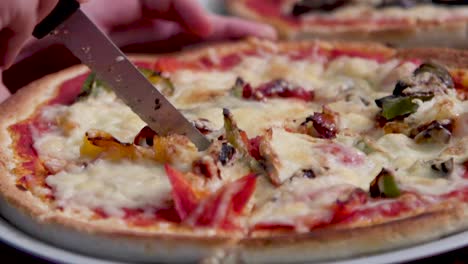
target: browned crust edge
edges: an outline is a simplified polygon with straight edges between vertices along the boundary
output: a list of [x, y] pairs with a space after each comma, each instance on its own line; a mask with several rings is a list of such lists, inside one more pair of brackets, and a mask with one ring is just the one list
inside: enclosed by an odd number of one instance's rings
[[357, 257], [361, 255], [367, 255], [407, 246], [413, 246], [418, 243], [437, 239], [468, 226], [466, 218], [466, 207], [447, 210], [442, 210], [431, 212], [408, 218], [373, 226], [348, 229], [326, 229], [302, 235], [267, 238], [254, 238], [243, 240], [240, 257], [243, 261], [250, 262], [254, 261], [280, 263], [285, 261], [292, 262], [301, 262], [309, 260], [328, 260], [332, 254], [334, 260], [352, 256]]
[[269, 24], [276, 28], [281, 38], [286, 39], [311, 39], [315, 38], [327, 40], [366, 41], [380, 42], [397, 47], [440, 47], [463, 48], [468, 47], [468, 17], [463, 19], [458, 20], [430, 22], [422, 21], [417, 21], [413, 24], [402, 27], [389, 26], [385, 27], [381, 26], [377, 27], [357, 26], [352, 25], [336, 27], [307, 24], [303, 26], [293, 26], [284, 21], [280, 18], [275, 18], [263, 16], [251, 10], [245, 5], [243, 0], [227, 0], [226, 5], [228, 12], [235, 15]]
[[[97, 238], [104, 250], [100, 252], [84, 252], [109, 257], [121, 257], [111, 250], [106, 254], [106, 243], [120, 242], [136, 249], [126, 255], [135, 260], [163, 259], [178, 260], [187, 260], [186, 257], [192, 258], [209, 257], [214, 254], [223, 257], [230, 255], [239, 260], [267, 262], [276, 260], [280, 261], [308, 260], [316, 260], [326, 258], [320, 252], [333, 248], [342, 252], [334, 254], [334, 258], [343, 257], [399, 247], [436, 238], [465, 228], [468, 224], [468, 220], [465, 216], [466, 208], [461, 206], [446, 210], [442, 210], [374, 226], [340, 230], [329, 228], [312, 232], [304, 235], [297, 234], [286, 236], [276, 234], [269, 237], [241, 239], [238, 235], [232, 236], [228, 233], [200, 232], [196, 234], [185, 228], [157, 229], [149, 231], [130, 228], [116, 222], [103, 222], [99, 224], [90, 224], [49, 210], [47, 206], [29, 192], [21, 191], [15, 187], [14, 176], [10, 170], [13, 165], [11, 161], [12, 155], [8, 150], [11, 140], [6, 127], [30, 116], [37, 105], [53, 96], [60, 83], [87, 71], [85, 66], [75, 66], [32, 83], [0, 105], [0, 143], [3, 147], [0, 151], [0, 190], [1, 194], [0, 211], [11, 221], [35, 235], [39, 235], [43, 239], [76, 250], [81, 250], [73, 245], [69, 246], [64, 242], [81, 236], [86, 241]], [[188, 59], [206, 55], [212, 48], [223, 54], [229, 52], [255, 48], [278, 52], [308, 46], [314, 43], [326, 48], [343, 48], [380, 52], [388, 57], [406, 57], [428, 56], [443, 62], [452, 67], [468, 68], [466, 52], [446, 49], [395, 50], [378, 44], [307, 41], [285, 42], [277, 44], [253, 39], [236, 43], [222, 44], [190, 50], [174, 55]], [[155, 56], [135, 56], [140, 60], [154, 61]], [[173, 257], [175, 247], [178, 253], [188, 247], [186, 254], [179, 254], [182, 258]], [[50, 238], [43, 230], [50, 231], [59, 234]], [[40, 226], [41, 231], [30, 230], [32, 226]], [[194, 254], [187, 254], [191, 249], [196, 249]], [[223, 253], [218, 255], [220, 249]]]

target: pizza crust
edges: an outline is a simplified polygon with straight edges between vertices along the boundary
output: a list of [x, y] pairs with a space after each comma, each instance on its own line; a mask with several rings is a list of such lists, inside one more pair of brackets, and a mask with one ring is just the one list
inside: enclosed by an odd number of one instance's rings
[[[194, 232], [188, 228], [173, 226], [163, 226], [149, 230], [129, 227], [121, 221], [109, 220], [90, 223], [62, 213], [50, 210], [48, 206], [29, 192], [18, 189], [15, 185], [15, 176], [12, 172], [14, 155], [10, 148], [11, 140], [7, 127], [29, 117], [39, 104], [54, 96], [61, 83], [87, 71], [86, 66], [76, 66], [31, 83], [0, 105], [0, 110], [3, 114], [0, 119], [0, 213], [12, 223], [30, 234], [55, 245], [86, 254], [113, 259], [131, 261], [148, 261], [227, 260], [265, 263], [320, 260], [332, 258], [342, 258], [393, 249], [438, 238], [468, 227], [468, 208], [461, 206], [450, 208], [439, 208], [421, 215], [368, 227], [342, 229], [326, 228], [305, 234], [284, 235], [284, 233], [271, 231], [261, 235], [243, 238], [244, 234], [223, 232], [207, 229]], [[313, 43], [325, 48], [351, 49], [378, 52], [387, 58], [396, 57], [414, 57], [416, 51], [406, 50], [396, 50], [377, 44], [307, 41], [276, 43], [252, 39], [236, 43], [222, 44], [188, 51], [175, 55], [184, 58], [194, 58], [206, 55], [214, 49], [222, 54], [235, 50], [256, 49], [274, 51], [287, 51], [309, 46]], [[468, 64], [465, 59], [453, 60], [448, 59], [467, 57], [464, 51], [426, 49], [428, 50], [416, 50], [418, 56], [427, 56], [434, 57], [452, 67], [466, 68]], [[139, 61], [154, 61], [155, 56], [143, 55], [137, 57]]]
[[245, 0], [229, 0], [226, 2], [227, 10], [232, 14], [269, 24], [276, 28], [281, 38], [293, 40], [302, 39], [316, 39], [331, 40], [354, 41], [369, 41], [378, 42], [397, 47], [439, 47], [466, 48], [468, 45], [468, 18], [443, 22], [439, 21], [418, 21], [414, 24], [403, 27], [389, 26], [372, 27], [356, 26], [351, 25], [340, 27], [314, 25], [308, 24], [302, 26], [292, 25], [284, 21], [280, 18], [276, 18], [263, 16], [254, 11], [249, 9], [245, 4]]
[[413, 217], [374, 226], [348, 229], [333, 229], [319, 230], [308, 234], [292, 236], [278, 236], [270, 238], [253, 238], [242, 241], [239, 258], [248, 263], [252, 262], [273, 263], [317, 261], [329, 260], [332, 254], [334, 260], [371, 254], [404, 247], [431, 240], [435, 240], [461, 229], [468, 227], [466, 207], [449, 210], [442, 209]]

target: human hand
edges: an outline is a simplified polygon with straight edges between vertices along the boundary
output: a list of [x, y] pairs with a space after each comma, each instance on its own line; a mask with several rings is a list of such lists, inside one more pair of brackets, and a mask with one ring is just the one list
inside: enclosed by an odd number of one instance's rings
[[[49, 13], [56, 4], [57, 0], [2, 0], [0, 3], [0, 75], [2, 71], [2, 68], [8, 68], [12, 63], [26, 41], [31, 34], [35, 25], [45, 16]], [[0, 103], [10, 95], [9, 91], [2, 84], [0, 77]]]
[[9, 67], [32, 32], [35, 25], [47, 15], [57, 3], [57, 0], [2, 0], [0, 3], [0, 67]]
[[272, 27], [257, 23], [247, 21], [242, 19], [222, 16], [211, 14], [202, 8], [196, 0], [121, 0], [117, 6], [112, 0], [102, 0], [98, 1], [91, 1], [82, 7], [92, 19], [104, 29], [119, 46], [125, 46], [146, 43], [158, 43], [157, 48], [162, 46], [163, 50], [156, 48], [151, 49], [157, 51], [170, 51], [168, 48], [175, 50], [183, 46], [202, 41], [211, 40], [234, 39], [244, 37], [248, 35], [272, 39], [276, 38], [276, 33]]
[[[80, 0], [83, 9], [91, 19], [101, 27], [120, 47], [137, 45], [137, 49], [131, 49], [132, 52], [142, 52], [140, 46], [144, 44], [145, 52], [165, 52], [177, 50], [184, 46], [207, 40], [216, 40], [240, 38], [249, 35], [266, 38], [276, 38], [276, 34], [272, 27], [236, 18], [222, 16], [211, 14], [203, 9], [196, 0], [118, 0], [98, 0], [90, 1]], [[23, 23], [15, 23], [14, 30], [9, 29], [9, 23], [3, 22], [3, 27], [16, 34], [8, 38], [0, 39], [0, 43], [9, 49], [5, 53], [5, 65], [10, 65], [26, 39], [30, 38], [27, 45], [21, 53], [20, 59], [28, 57], [52, 44], [48, 38], [35, 42], [30, 36], [34, 25], [50, 12], [58, 0], [0, 0], [0, 22], [6, 21], [6, 5], [16, 6], [15, 9], [28, 14], [26, 25], [16, 25]], [[8, 90], [2, 86], [0, 81], [0, 102], [9, 95]], [[37, 67], [40, 72], [47, 72], [41, 60], [36, 60], [35, 64], [42, 65]], [[61, 62], [62, 58], [57, 58], [56, 65], [68, 64]], [[23, 83], [28, 78], [21, 78]], [[29, 14], [36, 10], [34, 15]], [[25, 11], [24, 8], [33, 11]], [[0, 49], [0, 57], [3, 49]], [[58, 68], [53, 66], [54, 71]]]

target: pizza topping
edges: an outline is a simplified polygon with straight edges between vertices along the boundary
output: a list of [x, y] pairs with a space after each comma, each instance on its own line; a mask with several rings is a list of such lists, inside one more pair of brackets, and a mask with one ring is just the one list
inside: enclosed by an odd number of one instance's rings
[[258, 173], [263, 173], [264, 170], [262, 165], [251, 155], [250, 151], [253, 147], [249, 147], [250, 143], [246, 133], [238, 128], [236, 123], [233, 118], [232, 114], [227, 108], [223, 109], [224, 123], [224, 127], [227, 141], [240, 153], [241, 157], [249, 166], [253, 172]]
[[172, 83], [169, 79], [165, 77], [159, 72], [154, 71], [146, 68], [139, 68], [140, 72], [162, 93], [167, 96], [173, 95], [175, 89], [173, 84]]
[[202, 158], [194, 161], [192, 167], [193, 172], [199, 175], [203, 175], [205, 177], [209, 179], [216, 177], [220, 178], [220, 171], [214, 160], [211, 156], [203, 156]]
[[[98, 130], [91, 130], [86, 133], [80, 148], [81, 157], [94, 160], [99, 158], [114, 161], [119, 161], [123, 159], [136, 160], [151, 160], [162, 163], [168, 163], [177, 164], [182, 168], [191, 166], [192, 162], [198, 157], [198, 151], [192, 142], [184, 136], [176, 135], [172, 135], [165, 137], [159, 136], [146, 129], [142, 129], [135, 139], [143, 139], [143, 133], [147, 133], [153, 136], [152, 141], [144, 138], [145, 144], [139, 145], [121, 142], [110, 134], [106, 132]], [[153, 144], [147, 144], [148, 141]]]
[[454, 83], [450, 73], [448, 71], [445, 67], [441, 65], [434, 62], [427, 62], [422, 64], [414, 71], [414, 75], [417, 76], [426, 73], [426, 72], [435, 76], [448, 88], [452, 88], [454, 87]]
[[165, 169], [173, 188], [172, 194], [178, 214], [183, 222], [191, 226], [198, 226], [217, 227], [227, 229], [237, 228], [239, 225], [236, 218], [242, 214], [243, 210], [247, 204], [255, 189], [256, 177], [252, 174], [247, 175], [235, 181], [226, 184], [214, 193], [209, 194], [197, 192], [185, 178], [183, 174], [166, 164]]
[[264, 157], [268, 174], [273, 184], [280, 185], [304, 170], [308, 170], [312, 169], [316, 178], [327, 177], [334, 175], [340, 175], [350, 181], [362, 186], [365, 184], [365, 180], [371, 181], [367, 178], [367, 174], [379, 168], [372, 162], [365, 159], [365, 155], [356, 149], [324, 139], [315, 138], [302, 134], [289, 132], [275, 127], [268, 131], [260, 145], [260, 152], [262, 157]]
[[[268, 175], [275, 185], [280, 185], [295, 174], [305, 169], [312, 167], [319, 167], [318, 162], [313, 159], [314, 149], [310, 146], [312, 142], [307, 142], [313, 139], [304, 135], [304, 137], [297, 137], [293, 134], [279, 129], [270, 129], [267, 134], [264, 141], [260, 145], [260, 154], [265, 157]], [[294, 148], [290, 148], [290, 146], [295, 146]]]
[[184, 220], [191, 212], [195, 210], [198, 205], [200, 198], [201, 194], [195, 191], [192, 186], [190, 182], [178, 171], [168, 165], [165, 165], [165, 170], [171, 184], [172, 188], [172, 195], [175, 205], [175, 207], [181, 220]]
[[448, 124], [444, 126], [441, 122], [437, 121], [433, 121], [414, 137], [415, 142], [419, 144], [426, 143], [438, 143], [445, 144], [449, 143], [450, 140], [452, 135], [450, 131], [447, 129], [448, 125]]
[[98, 79], [95, 73], [94, 72], [89, 74], [84, 83], [81, 91], [77, 98], [79, 100], [85, 98], [89, 96], [96, 96], [96, 93], [97, 95], [99, 89], [103, 88], [107, 90], [111, 90], [110, 89], [105, 83]]
[[381, 116], [388, 120], [404, 117], [417, 111], [420, 105], [415, 102], [416, 98], [423, 101], [431, 100], [436, 94], [444, 94], [448, 88], [453, 88], [453, 82], [451, 77], [447, 70], [438, 64], [430, 63], [424, 63], [417, 68], [414, 72], [413, 75], [406, 79], [398, 81], [392, 95], [375, 100], [377, 106], [382, 109]]
[[231, 89], [234, 96], [238, 97], [239, 98], [249, 98], [252, 96], [252, 92], [253, 90], [250, 84], [245, 82], [242, 78], [238, 77], [237, 77], [234, 85]]
[[[338, 124], [338, 113], [334, 112], [328, 107], [324, 105], [322, 108], [322, 113], [315, 112], [312, 116], [308, 116], [305, 121], [300, 126], [305, 127], [307, 134], [315, 137], [324, 138], [328, 139], [335, 138], [338, 131], [337, 122]], [[312, 123], [312, 126], [309, 124]]]
[[123, 143], [118, 140], [108, 133], [103, 131], [95, 130], [91, 130], [86, 133], [80, 149], [80, 152], [83, 157], [88, 157], [92, 159], [95, 159], [99, 157], [102, 158], [116, 161], [117, 160], [125, 159], [136, 160], [143, 157], [143, 153], [138, 150], [133, 144], [127, 143]]
[[213, 132], [214, 128], [213, 130], [212, 125], [208, 119], [200, 118], [198, 119], [193, 121], [194, 126], [203, 134], [205, 134], [205, 135], [210, 133]]
[[316, 176], [313, 170], [311, 169], [304, 169], [300, 171], [299, 176], [300, 176], [311, 179], [315, 178]]
[[175, 166], [180, 169], [186, 169], [190, 168], [192, 164], [199, 156], [198, 151], [196, 147], [187, 137], [180, 135], [173, 134], [165, 137], [159, 136], [155, 136], [153, 139], [153, 148], [154, 154], [153, 159], [161, 163], [169, 163]]
[[444, 94], [449, 89], [454, 87], [454, 83], [450, 74], [444, 66], [434, 63], [422, 63], [413, 73], [413, 75], [405, 79], [398, 81], [393, 92], [393, 96], [412, 96], [417, 97], [423, 100], [427, 100], [438, 94]]
[[139, 146], [148, 147], [153, 146], [153, 138], [158, 134], [148, 126], [144, 126], [140, 131], [135, 137], [133, 143], [134, 144]]
[[399, 196], [400, 195], [400, 191], [393, 175], [388, 170], [384, 169], [382, 169], [382, 170], [374, 179], [370, 184], [369, 192], [370, 192], [371, 197], [375, 197], [394, 198]]
[[277, 79], [270, 82], [264, 84], [256, 88], [254, 92], [254, 97], [258, 100], [262, 100], [265, 98], [277, 97], [290, 98], [294, 98], [299, 99], [305, 101], [310, 101], [314, 99], [314, 95], [313, 91], [308, 91], [301, 87], [296, 86], [285, 80], [281, 79]]
[[226, 165], [232, 158], [235, 152], [235, 148], [234, 148], [229, 144], [225, 142], [223, 142], [221, 148], [221, 150], [218, 156], [218, 160], [220, 161], [222, 165]]
[[415, 98], [410, 96], [402, 97], [389, 96], [376, 100], [377, 107], [378, 105], [382, 110], [380, 115], [387, 120], [391, 120], [399, 117], [403, 117], [416, 112], [419, 106], [413, 101]]
[[312, 101], [314, 98], [314, 92], [295, 85], [283, 79], [277, 79], [263, 84], [253, 89], [252, 86], [241, 79], [242, 78], [237, 78], [235, 84], [232, 89], [232, 93], [236, 96], [241, 98], [254, 100], [261, 101], [266, 100], [266, 98], [274, 98], [278, 97], [283, 98], [292, 98], [299, 99], [305, 101]]
[[443, 162], [437, 162], [432, 164], [431, 167], [434, 171], [441, 172], [439, 173], [443, 176], [448, 176], [453, 172], [454, 168], [454, 161], [453, 157]]
[[224, 127], [226, 135], [226, 140], [239, 151], [244, 155], [248, 153], [248, 140], [247, 136], [244, 131], [240, 130], [237, 126], [232, 114], [228, 109], [224, 108], [223, 110], [224, 122]]
[[90, 209], [100, 209], [110, 216], [122, 217], [124, 214], [124, 208], [133, 209], [141, 209], [145, 211], [150, 212], [160, 208], [167, 208], [169, 203], [171, 186], [165, 174], [162, 166], [153, 162], [120, 160], [120, 162], [114, 162], [100, 159], [85, 166], [71, 167], [69, 169], [47, 177], [46, 184], [52, 188], [56, 206], [63, 207], [65, 211], [72, 211], [75, 209], [79, 209], [85, 212]]
[[[175, 89], [171, 81], [167, 78], [162, 76], [161, 73], [145, 68], [139, 68], [140, 72], [156, 87], [165, 95], [168, 96], [173, 94]], [[103, 89], [109, 91], [111, 90], [109, 86], [104, 82], [97, 77], [96, 73], [93, 72], [89, 74], [84, 83], [81, 91], [77, 98], [78, 100], [82, 100], [84, 98], [91, 96], [96, 96], [100, 89]]]

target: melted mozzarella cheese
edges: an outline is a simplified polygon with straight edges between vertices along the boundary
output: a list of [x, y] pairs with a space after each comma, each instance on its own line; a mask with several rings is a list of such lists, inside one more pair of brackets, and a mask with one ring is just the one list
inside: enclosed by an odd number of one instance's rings
[[419, 105], [417, 112], [409, 116], [405, 120], [405, 122], [411, 125], [415, 124], [419, 124], [419, 125], [432, 122], [434, 120], [454, 119], [464, 113], [468, 112], [468, 101], [463, 102], [457, 98], [456, 92], [450, 89], [448, 95], [439, 95], [428, 101], [415, 100], [413, 101]]
[[316, 224], [330, 220], [333, 215], [333, 205], [354, 186], [345, 184], [340, 180], [334, 177], [323, 177], [319, 179], [294, 178], [294, 180], [278, 188], [273, 196], [263, 204], [257, 204], [258, 208], [253, 213], [249, 220], [251, 225], [285, 225], [294, 226], [297, 232], [301, 232], [308, 231], [311, 225]]
[[[230, 109], [239, 127], [247, 133], [249, 137], [254, 137], [258, 135], [264, 134], [267, 129], [271, 127], [282, 127], [287, 120], [305, 120], [306, 117], [319, 109], [314, 106], [307, 105], [300, 102], [295, 104], [281, 99], [269, 99], [266, 103], [253, 101], [247, 102], [232, 98], [219, 101], [219, 104]], [[202, 118], [208, 120], [218, 129], [223, 127], [223, 122], [222, 107], [202, 106], [190, 110], [186, 115], [192, 119], [197, 119]]]
[[74, 128], [67, 132], [55, 130], [44, 134], [34, 136], [34, 146], [41, 156], [52, 158], [57, 158], [71, 160], [75, 160], [79, 158], [79, 150], [86, 132], [91, 129], [99, 129], [107, 132], [123, 142], [132, 142], [133, 139], [145, 124], [131, 109], [119, 100], [117, 100], [113, 94], [102, 92], [99, 96], [75, 103], [69, 107], [57, 106], [52, 106], [47, 108], [42, 112], [46, 119], [53, 120], [56, 116], [67, 120]]
[[53, 190], [56, 204], [66, 209], [83, 208], [100, 209], [110, 216], [124, 216], [124, 212], [122, 208], [134, 209], [161, 208], [170, 198], [171, 186], [165, 174], [163, 166], [150, 163], [135, 163], [123, 161], [116, 163], [100, 160], [90, 164], [84, 168], [76, 168], [70, 171], [63, 171], [46, 178], [46, 182]]
[[380, 161], [384, 167], [393, 171], [400, 185], [410, 189], [415, 189], [422, 193], [436, 195], [449, 192], [468, 183], [461, 175], [464, 171], [461, 165], [455, 164], [454, 172], [450, 175], [442, 175], [431, 168], [432, 162], [436, 161], [440, 162], [448, 159], [448, 155], [444, 152], [450, 152], [450, 157], [455, 157], [455, 160], [459, 160], [456, 156], [467, 156], [463, 151], [449, 151], [454, 148], [449, 146], [443, 148], [433, 144], [417, 144], [411, 139], [402, 134], [388, 134], [378, 139], [377, 144], [379, 151], [369, 154], [370, 159]]
[[356, 149], [353, 149], [338, 143], [333, 143], [327, 140], [318, 139], [305, 135], [287, 132], [282, 129], [271, 129], [271, 139], [260, 146], [260, 151], [266, 159], [268, 168], [268, 172], [273, 181], [277, 184], [281, 184], [303, 170], [311, 169], [317, 178], [324, 177], [335, 176], [342, 179], [343, 182], [350, 183], [360, 188], [367, 189], [370, 181], [372, 180], [381, 168], [373, 162], [366, 159], [364, 154]]
[[389, 163], [385, 165], [391, 166], [390, 165], [396, 166], [395, 169], [407, 169], [419, 160], [426, 161], [434, 159], [441, 153], [441, 149], [431, 144], [416, 144], [413, 140], [402, 134], [387, 134], [382, 137], [377, 141], [377, 145], [382, 152], [375, 152], [370, 155], [384, 155], [387, 159]]

